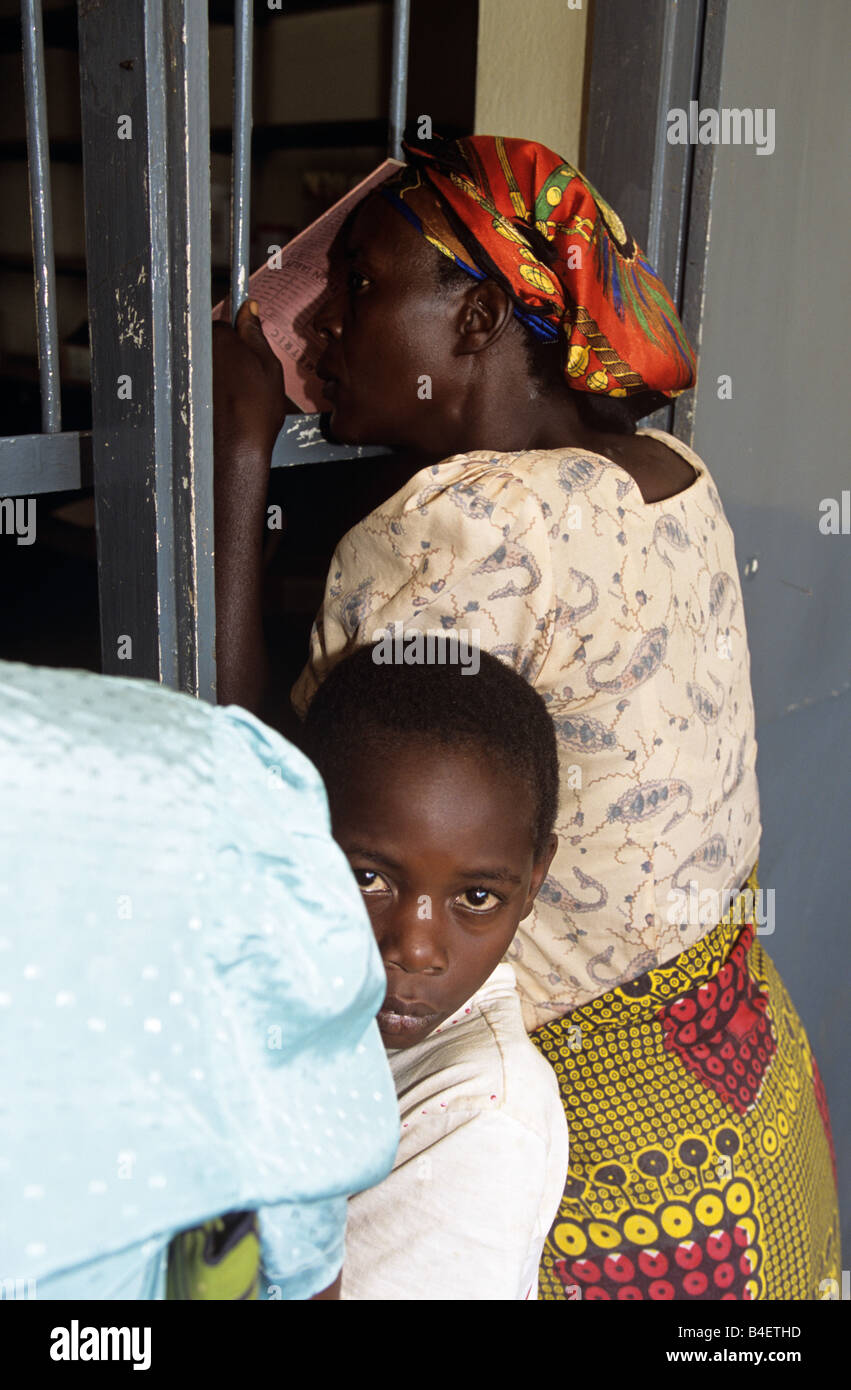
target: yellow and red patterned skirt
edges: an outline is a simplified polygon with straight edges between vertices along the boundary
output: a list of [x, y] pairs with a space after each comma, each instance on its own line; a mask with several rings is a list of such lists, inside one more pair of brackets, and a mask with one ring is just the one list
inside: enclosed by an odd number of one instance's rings
[[570, 1161], [564, 1197], [544, 1248], [539, 1276], [540, 1300], [810, 1300], [839, 1297], [840, 1251], [835, 1162], [826, 1097], [808, 1039], [775, 967], [758, 942], [750, 916], [757, 887], [756, 868], [728, 913], [701, 941], [670, 962], [536, 1030], [531, 1039], [556, 1071], [570, 1131]]

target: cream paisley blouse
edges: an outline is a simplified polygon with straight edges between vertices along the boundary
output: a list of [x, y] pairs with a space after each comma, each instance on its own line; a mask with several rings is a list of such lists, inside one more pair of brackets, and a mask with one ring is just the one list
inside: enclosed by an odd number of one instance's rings
[[457, 455], [422, 471], [344, 536], [331, 563], [322, 607], [312, 630], [310, 659], [292, 694], [300, 714], [334, 661], [394, 622], [408, 629], [455, 631], [519, 669], [547, 701], [558, 735], [561, 782], [558, 850], [545, 883], [508, 954], [517, 975], [527, 1029], [532, 1029], [674, 957], [712, 928], [727, 906], [721, 896], [741, 886], [757, 858], [760, 833], [754, 721], [745, 620], [732, 533], [710, 474], [694, 452], [664, 432], [646, 429], [691, 463], [698, 476], [684, 493], [649, 504], [626, 471], [597, 454], [574, 448]]

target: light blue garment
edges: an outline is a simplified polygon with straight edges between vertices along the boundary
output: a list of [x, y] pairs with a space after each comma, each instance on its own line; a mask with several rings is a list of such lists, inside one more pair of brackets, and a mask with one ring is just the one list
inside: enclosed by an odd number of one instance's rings
[[264, 1269], [285, 1298], [306, 1298], [334, 1280], [342, 1262], [346, 1196], [380, 1181], [391, 1168], [400, 1131], [395, 1091], [374, 1018], [385, 992], [385, 975], [362, 900], [343, 854], [331, 839], [325, 791], [313, 765], [278, 735], [238, 708], [217, 709], [145, 682], [0, 663], [0, 1281], [36, 1279], [37, 1297], [163, 1297], [166, 1244], [174, 1233], [229, 1211], [259, 1209]]

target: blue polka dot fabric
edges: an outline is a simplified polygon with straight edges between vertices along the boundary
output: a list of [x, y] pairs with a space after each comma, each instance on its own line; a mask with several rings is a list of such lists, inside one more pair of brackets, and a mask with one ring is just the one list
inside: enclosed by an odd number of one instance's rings
[[392, 1166], [399, 1132], [395, 1092], [374, 1019], [385, 990], [384, 972], [358, 889], [330, 831], [324, 788], [312, 764], [283, 739], [239, 708], [214, 708], [145, 682], [0, 663], [0, 1188], [0, 1280], [22, 1281], [40, 1297], [162, 1297], [167, 1246], [172, 1234], [229, 1211], [258, 1209], [265, 1270], [285, 1298], [306, 1298], [333, 1280], [341, 1263], [346, 1195], [379, 1182]]

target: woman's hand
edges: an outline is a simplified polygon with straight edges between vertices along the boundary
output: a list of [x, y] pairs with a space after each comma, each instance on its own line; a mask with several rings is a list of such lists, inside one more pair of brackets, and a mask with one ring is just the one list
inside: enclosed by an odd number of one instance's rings
[[234, 327], [221, 319], [213, 324], [213, 396], [214, 432], [217, 461], [238, 452], [270, 459], [274, 444], [281, 429], [290, 403], [285, 393], [282, 367], [264, 335], [255, 301], [246, 300], [241, 306]]

